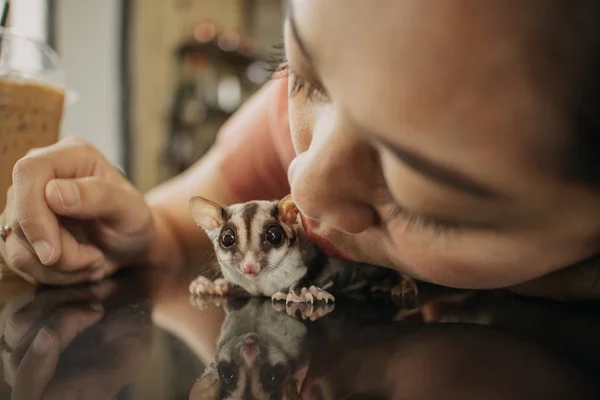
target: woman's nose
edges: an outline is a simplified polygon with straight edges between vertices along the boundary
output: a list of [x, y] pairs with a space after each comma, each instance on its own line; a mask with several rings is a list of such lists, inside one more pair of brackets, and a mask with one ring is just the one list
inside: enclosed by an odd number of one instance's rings
[[332, 132], [325, 133], [315, 131], [309, 147], [306, 151], [298, 155], [291, 164], [288, 173], [293, 199], [298, 208], [305, 216], [337, 230], [349, 233], [359, 233], [375, 224], [377, 218], [376, 213], [369, 201], [375, 170], [377, 156], [373, 148], [366, 142]]

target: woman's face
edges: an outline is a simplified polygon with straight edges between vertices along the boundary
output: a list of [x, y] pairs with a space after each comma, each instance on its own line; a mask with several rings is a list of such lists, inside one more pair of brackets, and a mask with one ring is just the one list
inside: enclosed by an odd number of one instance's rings
[[569, 131], [566, 100], [578, 67], [560, 35], [567, 36], [560, 22], [565, 10], [549, 6], [547, 0], [529, 1], [462, 0], [425, 2], [406, 0], [377, 0], [377, 5], [361, 0], [292, 0], [284, 34], [290, 74], [290, 119], [296, 157], [289, 170], [293, 198], [306, 218], [307, 229], [351, 259], [395, 267], [415, 277], [443, 285], [477, 288], [499, 287], [523, 282], [589, 257], [599, 251], [600, 217], [600, 194], [566, 178], [562, 168]]

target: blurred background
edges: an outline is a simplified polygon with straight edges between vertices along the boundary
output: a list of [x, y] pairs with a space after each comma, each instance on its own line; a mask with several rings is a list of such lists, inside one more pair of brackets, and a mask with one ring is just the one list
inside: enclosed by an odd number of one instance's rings
[[[11, 11], [8, 26], [20, 33], [47, 41], [59, 54], [66, 74], [68, 90], [76, 95], [77, 101], [68, 107], [63, 120], [61, 136], [70, 135], [86, 139], [100, 149], [110, 161], [121, 167], [140, 190], [145, 191], [185, 169], [209, 149], [219, 128], [232, 113], [268, 79], [275, 49], [282, 41], [282, 0], [10, 0]], [[173, 399], [188, 398], [189, 388], [204, 370], [201, 354], [188, 351], [187, 345], [165, 330], [155, 327], [151, 358], [141, 374], [118, 398], [141, 399]], [[10, 398], [10, 390], [1, 378], [4, 374], [0, 365], [0, 398]], [[5, 292], [0, 298], [0, 306], [11, 296]], [[189, 365], [184, 369], [172, 369], [176, 358], [178, 366]]]
[[45, 40], [58, 52], [66, 72], [68, 88], [76, 94], [78, 99], [66, 112], [61, 134], [82, 137], [96, 145], [111, 161], [121, 167], [140, 190], [145, 191], [185, 169], [209, 149], [220, 126], [244, 101], [267, 80], [274, 47], [282, 43], [282, 0], [11, 0], [10, 27], [20, 32]]

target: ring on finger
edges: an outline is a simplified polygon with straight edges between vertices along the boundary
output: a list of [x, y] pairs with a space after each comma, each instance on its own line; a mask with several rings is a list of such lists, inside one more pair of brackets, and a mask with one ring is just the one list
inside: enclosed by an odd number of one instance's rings
[[5, 243], [6, 241], [8, 236], [11, 232], [12, 230], [10, 226], [9, 225], [5, 225], [0, 227], [0, 236]]

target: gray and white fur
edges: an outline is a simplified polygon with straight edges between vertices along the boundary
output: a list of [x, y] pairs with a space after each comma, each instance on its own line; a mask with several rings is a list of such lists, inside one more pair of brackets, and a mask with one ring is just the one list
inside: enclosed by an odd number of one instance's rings
[[201, 197], [195, 197], [190, 200], [190, 212], [195, 223], [204, 229], [213, 244], [223, 277], [213, 282], [201, 276], [192, 282], [189, 290], [194, 294], [228, 294], [236, 287], [253, 296], [265, 296], [289, 302], [335, 301], [333, 294], [363, 289], [372, 283], [396, 283], [401, 274], [388, 269], [354, 262], [342, 261], [325, 256], [306, 236], [296, 209], [289, 196], [279, 201], [252, 201], [224, 207]]
[[244, 304], [225, 303], [226, 317], [217, 344], [217, 348], [212, 360], [192, 390], [191, 398], [195, 400], [209, 399], [299, 399], [296, 375], [306, 364], [310, 356], [307, 347], [307, 326], [302, 322], [286, 314], [275, 311], [269, 301], [255, 297], [250, 299]]

